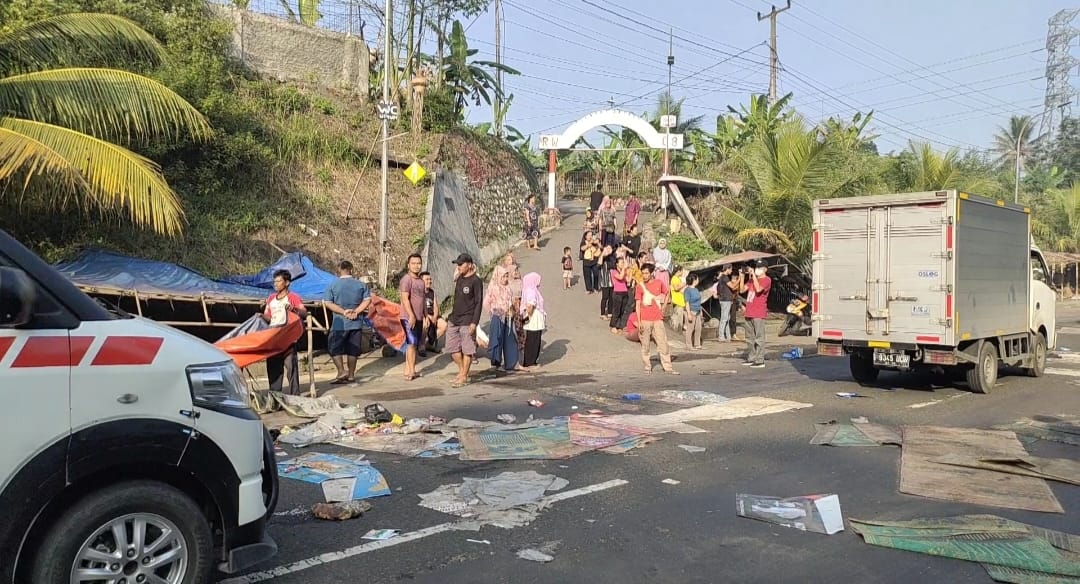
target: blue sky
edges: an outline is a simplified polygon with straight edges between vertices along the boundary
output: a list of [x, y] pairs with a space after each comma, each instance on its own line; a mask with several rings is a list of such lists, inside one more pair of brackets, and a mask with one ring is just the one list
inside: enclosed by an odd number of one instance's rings
[[[989, 148], [994, 131], [1014, 114], [1041, 114], [1045, 91], [1046, 39], [1049, 18], [1062, 9], [1078, 7], [1063, 0], [909, 0], [900, 3], [877, 0], [793, 0], [792, 8], [778, 16], [779, 93], [794, 92], [793, 105], [812, 122], [831, 116], [850, 118], [855, 111], [875, 110], [874, 128], [880, 152], [904, 149], [909, 140], [931, 142], [935, 148]], [[607, 107], [609, 100], [635, 113], [654, 110], [656, 97], [667, 85], [668, 28], [674, 31], [673, 95], [686, 99], [685, 115], [705, 115], [704, 129], [714, 131], [716, 114], [748, 101], [750, 93], [768, 92], [768, 21], [758, 22], [756, 13], [771, 8], [766, 0], [671, 0], [665, 3], [642, 0], [504, 0], [504, 61], [524, 74], [506, 77], [507, 92], [515, 95], [507, 123], [531, 136], [558, 133], [583, 114]], [[367, 42], [378, 44], [381, 24], [372, 10], [384, 0], [322, 0], [320, 26], [344, 31], [351, 14], [356, 35], [362, 11]], [[479, 58], [494, 59], [494, 16], [491, 10], [467, 23], [471, 46], [480, 50]], [[280, 14], [279, 0], [253, 0], [251, 9]], [[491, 121], [491, 107], [471, 107], [469, 122]], [[397, 22], [404, 22], [405, 1], [394, 1]]]
[[[844, 0], [795, 1], [778, 19], [779, 91], [794, 93], [793, 105], [813, 122], [833, 114], [849, 118], [855, 110], [875, 110], [875, 128], [881, 152], [903, 149], [909, 140], [932, 142], [935, 147], [988, 148], [993, 132], [1013, 114], [1041, 113], [1045, 84], [1047, 20], [1060, 9], [1076, 7], [1066, 2], [1045, 0], [909, 0], [904, 3]], [[523, 75], [507, 77], [508, 92], [515, 94], [507, 123], [527, 134], [557, 133], [583, 114], [606, 107], [609, 99], [634, 112], [651, 111], [667, 80], [668, 27], [674, 28], [674, 96], [686, 98], [687, 115], [705, 114], [704, 129], [713, 130], [716, 114], [748, 100], [750, 92], [768, 92], [768, 21], [758, 22], [756, 11], [768, 12], [769, 4], [761, 0], [678, 0], [661, 4], [642, 0], [548, 0], [542, 2], [504, 0], [504, 62], [522, 71]], [[494, 16], [489, 12], [472, 23], [468, 32], [472, 46], [487, 58], [494, 58]], [[473, 108], [469, 121], [491, 120], [490, 108]]]

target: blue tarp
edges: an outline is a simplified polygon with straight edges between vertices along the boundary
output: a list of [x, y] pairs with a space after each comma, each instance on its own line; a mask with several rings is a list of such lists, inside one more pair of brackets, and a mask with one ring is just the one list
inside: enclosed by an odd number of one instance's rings
[[[328, 286], [335, 276], [316, 267], [309, 258], [299, 253], [286, 254], [274, 264], [254, 275], [215, 280], [176, 264], [136, 258], [102, 250], [82, 251], [74, 260], [56, 265], [56, 270], [78, 285], [137, 291], [148, 294], [163, 294], [228, 298], [265, 299], [272, 289], [272, 273], [278, 269], [289, 269], [295, 278], [291, 288], [306, 301], [321, 300]], [[303, 272], [300, 277], [295, 276], [297, 267]]]
[[257, 287], [267, 290], [267, 294], [272, 290], [273, 276], [274, 272], [281, 269], [287, 270], [292, 274], [293, 282], [290, 288], [304, 299], [311, 301], [323, 299], [326, 290], [336, 276], [319, 268], [306, 256], [298, 252], [292, 252], [284, 255], [275, 263], [252, 275], [225, 277], [224, 281], [247, 286]]

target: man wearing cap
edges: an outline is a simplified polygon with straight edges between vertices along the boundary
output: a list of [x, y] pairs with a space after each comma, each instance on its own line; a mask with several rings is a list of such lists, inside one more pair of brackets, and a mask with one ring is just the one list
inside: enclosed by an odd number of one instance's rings
[[462, 253], [452, 262], [457, 266], [453, 302], [446, 333], [446, 342], [445, 351], [450, 353], [459, 370], [452, 387], [457, 388], [467, 385], [469, 372], [476, 349], [476, 331], [481, 318], [483, 306], [483, 283], [476, 274], [476, 268], [472, 256]]
[[731, 312], [735, 294], [741, 287], [741, 276], [736, 279], [732, 278], [733, 268], [731, 264], [724, 264], [721, 268], [720, 277], [714, 287], [714, 294], [720, 307], [720, 312], [718, 332], [718, 340], [723, 343], [732, 341], [731, 320]]
[[771, 279], [766, 275], [767, 267], [764, 261], [759, 260], [754, 263], [753, 269], [742, 280], [740, 292], [748, 294], [745, 308], [746, 332], [746, 340], [748, 348], [747, 358], [743, 364], [755, 368], [764, 368], [765, 353], [767, 306], [767, 301], [771, 286]]

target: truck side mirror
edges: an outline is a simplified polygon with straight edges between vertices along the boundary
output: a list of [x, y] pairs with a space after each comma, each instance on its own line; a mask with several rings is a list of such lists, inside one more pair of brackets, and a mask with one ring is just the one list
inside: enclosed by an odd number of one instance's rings
[[22, 270], [8, 267], [0, 267], [0, 328], [16, 328], [27, 324], [31, 320], [35, 303], [36, 291], [34, 284]]

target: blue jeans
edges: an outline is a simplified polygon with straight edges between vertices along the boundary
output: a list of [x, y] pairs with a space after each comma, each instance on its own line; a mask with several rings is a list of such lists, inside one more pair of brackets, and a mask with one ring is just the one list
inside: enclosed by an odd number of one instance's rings
[[489, 341], [488, 354], [493, 366], [497, 367], [501, 365], [506, 371], [512, 371], [517, 367], [519, 360], [519, 348], [512, 324], [505, 317], [491, 316], [488, 333]]
[[720, 301], [719, 304], [721, 309], [721, 313], [719, 319], [718, 339], [721, 340], [730, 341], [732, 337], [731, 334], [730, 322], [732, 305], [732, 301]]

